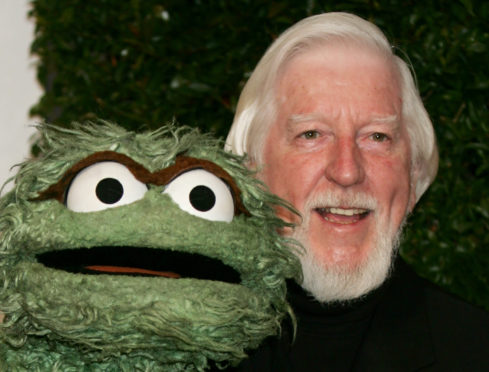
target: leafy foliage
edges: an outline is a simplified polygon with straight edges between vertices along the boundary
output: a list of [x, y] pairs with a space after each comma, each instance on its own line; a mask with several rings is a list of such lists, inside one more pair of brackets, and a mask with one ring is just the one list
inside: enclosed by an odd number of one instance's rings
[[475, 0], [426, 0], [422, 2], [411, 0], [294, 1], [224, 0], [136, 0], [126, 1], [104, 0], [95, 1], [75, 0], [62, 1], [34, 0], [32, 13], [37, 25], [32, 51], [40, 56], [38, 77], [46, 92], [31, 112], [59, 125], [99, 117], [117, 122], [129, 129], [155, 128], [172, 119], [223, 136], [227, 133], [240, 90], [265, 49], [280, 32], [306, 16], [327, 11], [349, 11], [368, 19], [380, 26], [396, 47], [400, 56], [410, 60], [416, 72], [421, 93], [435, 126], [439, 142], [441, 162], [438, 179], [418, 205], [410, 221], [402, 253], [420, 274], [435, 281], [452, 292], [489, 309], [489, 114], [489, 52], [489, 3]]

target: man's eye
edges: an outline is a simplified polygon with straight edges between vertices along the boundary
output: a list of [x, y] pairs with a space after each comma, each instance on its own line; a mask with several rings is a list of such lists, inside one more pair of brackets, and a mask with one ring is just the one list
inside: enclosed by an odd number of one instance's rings
[[389, 139], [389, 138], [386, 134], [377, 132], [375, 134], [374, 132], [371, 136], [372, 139], [377, 142], [383, 142]]
[[302, 138], [307, 139], [315, 139], [319, 137], [319, 133], [317, 131], [313, 130], [308, 130], [310, 131], [303, 132], [301, 135]]

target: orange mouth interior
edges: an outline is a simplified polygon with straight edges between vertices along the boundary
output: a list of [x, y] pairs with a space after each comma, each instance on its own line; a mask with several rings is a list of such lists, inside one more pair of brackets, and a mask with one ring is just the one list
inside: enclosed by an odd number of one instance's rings
[[176, 279], [182, 276], [174, 272], [168, 271], [160, 271], [144, 269], [140, 268], [128, 267], [113, 266], [95, 265], [91, 265], [89, 266], [85, 266], [85, 269], [102, 273], [133, 274], [138, 274], [156, 276], [164, 277], [169, 278], [174, 278]]

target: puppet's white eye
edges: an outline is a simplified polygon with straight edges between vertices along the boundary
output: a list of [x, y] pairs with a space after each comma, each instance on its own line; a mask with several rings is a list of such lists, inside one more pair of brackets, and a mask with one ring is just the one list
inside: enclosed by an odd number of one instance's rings
[[93, 164], [79, 172], [73, 179], [68, 189], [66, 196], [66, 207], [76, 212], [87, 212], [98, 211], [131, 203], [142, 198], [147, 190], [147, 186], [143, 183], [137, 180], [131, 172], [123, 165], [116, 162], [108, 161]]
[[195, 169], [186, 172], [173, 179], [167, 186], [163, 193], [169, 194], [172, 199], [183, 210], [195, 216], [214, 221], [220, 221], [231, 222], [234, 215], [234, 203], [232, 194], [226, 183], [218, 177], [208, 171], [201, 169]]

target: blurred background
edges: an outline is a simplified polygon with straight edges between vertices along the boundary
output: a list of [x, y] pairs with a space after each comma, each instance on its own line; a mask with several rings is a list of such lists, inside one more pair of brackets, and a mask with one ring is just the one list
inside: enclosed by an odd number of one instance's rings
[[[29, 0], [0, 0], [0, 133], [0, 185], [4, 183], [8, 177], [15, 174], [15, 169], [9, 170], [13, 165], [19, 163], [30, 155], [30, 137], [36, 131], [31, 127], [37, 120], [29, 116], [30, 107], [35, 104], [42, 94], [42, 89], [36, 79], [36, 58], [29, 53], [30, 47], [34, 37], [34, 19], [28, 19]], [[6, 189], [12, 187], [7, 185]]]
[[[35, 27], [35, 36], [31, 45], [33, 56], [38, 59], [37, 72], [42, 94], [39, 99], [28, 99], [31, 116], [67, 127], [73, 121], [107, 119], [134, 130], [150, 129], [172, 120], [223, 136], [227, 133], [240, 90], [267, 46], [285, 29], [306, 16], [328, 11], [346, 11], [355, 13], [377, 24], [387, 35], [399, 56], [413, 65], [422, 97], [436, 129], [440, 150], [440, 168], [437, 180], [421, 200], [409, 221], [401, 253], [419, 273], [471, 302], [489, 309], [489, 2], [480, 0], [426, 1], [404, 0], [299, 1], [219, 0], [92, 0], [36, 0], [31, 2], [30, 21]], [[25, 41], [20, 31], [12, 33], [17, 24], [4, 25], [15, 16], [3, 13], [14, 8], [14, 0], [2, 0], [2, 37], [9, 35], [17, 41], [2, 50], [2, 79], [11, 79], [17, 68], [32, 57], [19, 57], [9, 66], [3, 60]], [[36, 88], [20, 88], [19, 98], [15, 96], [13, 88], [21, 80], [2, 80], [2, 116], [30, 94], [36, 97]], [[6, 135], [26, 126], [27, 116], [16, 121], [2, 118], [2, 152], [20, 160], [23, 155], [21, 146], [8, 149]], [[12, 104], [4, 105], [5, 98], [14, 99]]]

